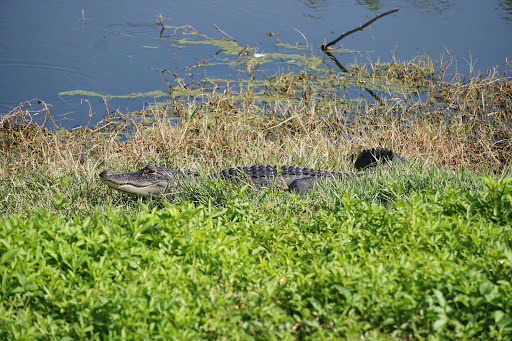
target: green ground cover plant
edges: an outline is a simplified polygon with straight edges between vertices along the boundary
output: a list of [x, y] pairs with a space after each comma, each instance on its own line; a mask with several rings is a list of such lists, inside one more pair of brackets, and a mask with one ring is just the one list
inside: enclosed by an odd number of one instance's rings
[[[118, 208], [97, 209], [87, 217], [67, 217], [44, 210], [31, 211], [27, 218], [15, 214], [0, 220], [1, 279], [0, 336], [4, 339], [90, 338], [213, 339], [333, 339], [509, 339], [512, 335], [512, 242], [511, 235], [512, 213], [511, 178], [493, 179], [485, 177], [483, 190], [475, 191], [447, 186], [431, 194], [412, 193], [407, 200], [395, 199], [390, 207], [367, 203], [356, 195], [346, 194], [336, 208], [298, 211], [297, 202], [305, 199], [293, 196], [288, 204], [269, 205], [263, 210], [247, 200], [244, 188], [233, 195], [222, 208], [190, 204], [178, 205], [164, 204], [160, 210], [140, 203], [140, 212], [124, 212]], [[268, 196], [280, 195], [269, 191]]]

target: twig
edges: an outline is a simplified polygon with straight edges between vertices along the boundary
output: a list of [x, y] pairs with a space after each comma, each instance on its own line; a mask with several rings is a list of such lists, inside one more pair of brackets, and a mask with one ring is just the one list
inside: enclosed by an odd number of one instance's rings
[[308, 49], [309, 45], [308, 41], [307, 39], [303, 33], [297, 29], [296, 28], [292, 28], [292, 30], [294, 30], [300, 34], [306, 42], [306, 46]]
[[252, 52], [250, 48], [249, 49], [249, 45], [246, 46], [246, 47], [242, 49], [238, 55], [237, 59], [235, 60], [239, 61], [242, 56], [248, 56], [249, 53]]
[[374, 22], [382, 17], [399, 11], [400, 9], [401, 8], [396, 8], [394, 9], [386, 12], [377, 16], [366, 23], [343, 34], [334, 40], [326, 44], [323, 44], [321, 48], [325, 51], [327, 49], [331, 46], [335, 44], [345, 37], [357, 31], [362, 30]]
[[163, 23], [163, 17], [160, 15], [156, 20], [157, 21], [155, 23], [159, 26], [161, 26], [160, 36], [160, 40], [169, 36], [163, 36], [163, 32], [167, 29], [172, 28], [174, 28], [174, 34], [176, 34], [177, 30], [183, 28], [189, 28], [195, 31], [196, 32], [200, 32], [190, 25], [185, 25], [180, 27], [176, 27], [168, 26]]
[[213, 26], [227, 37], [231, 40], [235, 42], [236, 42], [238, 41], [220, 29], [217, 25], [213, 24]]

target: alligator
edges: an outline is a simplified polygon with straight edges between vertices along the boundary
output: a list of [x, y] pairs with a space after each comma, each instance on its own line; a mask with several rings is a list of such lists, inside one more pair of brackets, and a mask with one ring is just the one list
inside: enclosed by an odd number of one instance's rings
[[101, 181], [111, 188], [127, 193], [145, 196], [155, 196], [172, 193], [189, 180], [197, 180], [206, 179], [225, 181], [235, 183], [246, 181], [251, 183], [257, 187], [263, 187], [286, 186], [288, 190], [303, 194], [307, 193], [320, 182], [327, 182], [333, 180], [341, 180], [351, 177], [369, 176], [373, 173], [369, 168], [379, 163], [391, 162], [395, 163], [405, 161], [402, 157], [387, 149], [377, 148], [365, 150], [359, 153], [355, 159], [354, 166], [357, 172], [335, 172], [291, 166], [283, 166], [279, 167], [268, 165], [258, 165], [247, 167], [239, 167], [227, 169], [215, 174], [206, 177], [196, 172], [188, 170], [174, 170], [152, 165], [148, 165], [137, 172], [129, 173], [113, 173], [107, 170], [99, 174]]

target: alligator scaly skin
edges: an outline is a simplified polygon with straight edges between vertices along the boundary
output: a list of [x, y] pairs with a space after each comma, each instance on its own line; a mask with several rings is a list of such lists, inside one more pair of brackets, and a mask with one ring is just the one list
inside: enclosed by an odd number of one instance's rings
[[[209, 176], [213, 180], [217, 179], [236, 183], [246, 181], [251, 183], [258, 187], [267, 187], [282, 186], [299, 193], [306, 193], [316, 186], [318, 182], [325, 182], [335, 180], [342, 180], [349, 177], [366, 176], [373, 174], [371, 170], [352, 172], [335, 172], [290, 166], [253, 165], [255, 166], [230, 168]], [[115, 189], [129, 193], [143, 195], [155, 195], [173, 192], [186, 181], [203, 179], [198, 173], [190, 171], [173, 170], [162, 167], [149, 165], [135, 173], [113, 173], [106, 171], [100, 172], [100, 177], [105, 184]], [[358, 171], [374, 165], [379, 162], [402, 162], [403, 158], [387, 149], [371, 149], [360, 152], [355, 161], [354, 166]]]

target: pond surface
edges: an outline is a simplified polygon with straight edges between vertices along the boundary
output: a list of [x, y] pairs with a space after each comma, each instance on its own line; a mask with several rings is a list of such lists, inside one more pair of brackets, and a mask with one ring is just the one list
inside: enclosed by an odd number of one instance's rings
[[[382, 18], [361, 32], [355, 33], [342, 40], [343, 48], [364, 52], [364, 58], [388, 63], [394, 55], [399, 60], [410, 60], [420, 53], [428, 53], [434, 60], [446, 55], [445, 48], [457, 59], [457, 71], [468, 75], [471, 70], [484, 72], [498, 65], [503, 73], [506, 60], [512, 58], [512, 0], [406, 0], [384, 1], [358, 0], [281, 0], [239, 1], [229, 0], [218, 2], [204, 0], [172, 1], [158, 0], [147, 2], [129, 0], [115, 1], [3, 0], [0, 7], [0, 113], [6, 113], [21, 102], [36, 98], [53, 105], [52, 114], [58, 125], [67, 128], [100, 120], [106, 112], [119, 108], [123, 112], [139, 110], [148, 104], [163, 100], [168, 89], [161, 69], [182, 76], [189, 73], [188, 68], [216, 56], [220, 52], [217, 45], [177, 43], [178, 39], [195, 32], [213, 38], [227, 38], [214, 25], [236, 39], [241, 47], [248, 45], [258, 53], [277, 52], [276, 41], [293, 45], [314, 47], [319, 52], [320, 45], [364, 23], [379, 14], [400, 6], [399, 12]], [[195, 68], [195, 75], [238, 79], [236, 70]], [[262, 71], [268, 76], [279, 70], [287, 70], [290, 65], [276, 63]], [[160, 14], [165, 25], [188, 28], [166, 29], [161, 37], [161, 27], [155, 24]], [[106, 106], [101, 97], [85, 93], [71, 94], [75, 89], [110, 96]], [[89, 102], [93, 113], [90, 119]]]

